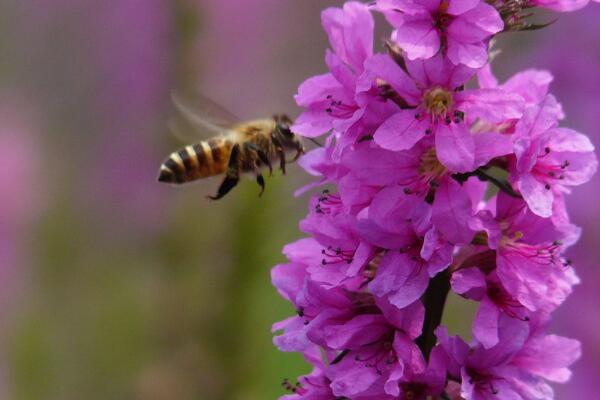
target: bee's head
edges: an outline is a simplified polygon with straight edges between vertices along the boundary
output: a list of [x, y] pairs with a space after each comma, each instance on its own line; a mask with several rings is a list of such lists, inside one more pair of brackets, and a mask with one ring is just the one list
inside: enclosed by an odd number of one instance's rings
[[293, 122], [287, 115], [281, 114], [276, 116], [275, 114], [274, 119], [276, 123], [276, 134], [278, 139], [281, 143], [286, 149], [297, 150], [304, 152], [304, 149], [300, 141], [299, 137], [292, 132], [290, 128]]

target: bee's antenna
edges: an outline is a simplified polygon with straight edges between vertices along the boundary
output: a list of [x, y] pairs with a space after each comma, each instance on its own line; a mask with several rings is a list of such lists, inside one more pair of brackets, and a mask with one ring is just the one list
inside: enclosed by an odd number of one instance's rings
[[315, 144], [319, 147], [323, 147], [323, 145], [316, 140], [312, 138], [305, 138], [307, 139]]

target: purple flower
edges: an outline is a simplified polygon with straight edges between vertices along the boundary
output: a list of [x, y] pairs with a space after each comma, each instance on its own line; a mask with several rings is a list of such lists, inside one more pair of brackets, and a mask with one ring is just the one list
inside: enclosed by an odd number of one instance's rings
[[[366, 63], [367, 71], [361, 79], [369, 80], [380, 79], [388, 83], [405, 103], [398, 111], [380, 125], [374, 135], [375, 142], [383, 148], [396, 151], [409, 149], [428, 135], [434, 135], [437, 158], [452, 172], [465, 172], [473, 170], [476, 166], [476, 140], [470, 130], [469, 122], [474, 122], [477, 118], [492, 122], [500, 122], [506, 119], [519, 118], [522, 113], [523, 102], [520, 96], [508, 93], [500, 89], [474, 89], [462, 90], [462, 86], [472, 77], [475, 71], [466, 67], [453, 65], [446, 59], [439, 55], [428, 60], [407, 62], [407, 73], [388, 56], [375, 56]], [[500, 144], [496, 146], [484, 146], [489, 150], [495, 150], [501, 155], [507, 153], [506, 145]], [[486, 158], [492, 157], [497, 154], [488, 154]]]
[[[373, 22], [366, 6], [350, 2], [342, 9], [328, 9], [322, 17], [334, 51], [326, 56], [331, 73], [304, 82], [297, 100], [307, 108], [295, 128], [313, 137], [330, 130], [324, 146], [301, 158], [301, 166], [321, 179], [308, 187], [326, 183], [335, 187], [311, 198], [309, 214], [299, 226], [309, 237], [284, 247], [289, 262], [273, 269], [273, 284], [294, 305], [297, 315], [274, 325], [276, 345], [285, 351], [302, 351], [315, 369], [295, 386], [286, 385], [294, 394], [285, 399], [423, 399], [442, 396], [454, 399], [551, 399], [553, 394], [546, 380], [564, 382], [569, 376], [568, 366], [580, 356], [578, 342], [545, 333], [550, 314], [568, 297], [579, 280], [563, 252], [579, 238], [580, 229], [570, 222], [564, 199], [569, 187], [586, 181], [595, 171], [597, 162], [590, 142], [580, 134], [557, 126], [564, 115], [561, 106], [547, 93], [552, 76], [546, 71], [530, 70], [519, 73], [500, 86], [489, 67], [473, 70], [467, 64], [486, 60], [468, 51], [487, 51], [487, 40], [499, 30], [487, 29], [500, 16], [485, 2], [382, 0], [376, 4], [397, 29], [395, 36], [404, 49], [388, 45], [389, 54], [372, 54]], [[471, 329], [475, 340], [469, 346], [459, 338], [450, 338], [440, 325], [445, 299], [449, 289], [480, 304]], [[464, 88], [477, 72], [480, 89]], [[316, 346], [322, 350], [324, 359], [309, 356]], [[455, 52], [468, 42], [467, 52]]]
[[550, 312], [563, 302], [570, 293], [574, 284], [578, 283], [578, 279], [566, 260], [562, 258], [561, 253], [565, 231], [557, 228], [551, 219], [541, 218], [530, 211], [524, 201], [501, 193], [496, 197], [496, 219], [490, 222], [489, 215], [485, 224], [489, 247], [495, 250], [496, 255], [492, 265], [484, 263], [478, 266], [488, 270], [495, 267], [499, 282], [510, 297], [529, 310]]
[[556, 194], [568, 192], [568, 186], [574, 186], [582, 184], [588, 181], [596, 171], [598, 163], [594, 152], [594, 147], [587, 137], [571, 129], [558, 127], [558, 123], [561, 113], [560, 107], [553, 96], [547, 96], [539, 106], [528, 107], [523, 117], [516, 126], [514, 135], [515, 161], [510, 165], [511, 178], [532, 211], [542, 217], [548, 217], [552, 215], [552, 205]]
[[346, 280], [357, 276], [373, 255], [373, 246], [360, 238], [357, 219], [346, 210], [339, 196], [326, 191], [321, 195], [312, 198], [309, 216], [299, 223], [301, 230], [312, 235], [315, 241], [311, 242], [312, 249], [306, 248], [306, 252], [311, 250], [320, 256], [319, 264], [307, 267], [311, 278], [328, 285], [337, 286]]
[[332, 393], [329, 380], [325, 375], [326, 366], [324, 365], [320, 350], [316, 345], [304, 351], [304, 357], [309, 363], [313, 365], [313, 371], [308, 375], [299, 378], [297, 384], [293, 385], [285, 379], [283, 386], [293, 394], [282, 396], [279, 400], [298, 400], [302, 399], [309, 400], [335, 400], [336, 396]]
[[[524, 101], [525, 107], [538, 106], [548, 94], [550, 84], [554, 78], [549, 71], [529, 69], [516, 74], [500, 85], [492, 72], [490, 64], [488, 64], [478, 71], [477, 75], [479, 84], [481, 88], [488, 89], [500, 88], [509, 93], [518, 94]], [[500, 122], [491, 123], [490, 121], [478, 120], [472, 128], [472, 131], [484, 132], [488, 131], [510, 134], [514, 133], [516, 124], [520, 121], [516, 118], [510, 118]], [[556, 106], [556, 115], [559, 119], [563, 119], [564, 115], [559, 105]], [[512, 148], [509, 153], [513, 152]]]
[[[328, 374], [332, 382], [332, 388], [335, 395], [353, 398], [358, 395], [372, 393], [386, 386], [386, 382], [395, 382], [398, 371], [402, 371], [408, 364], [420, 371], [424, 371], [425, 367], [420, 350], [413, 341], [420, 335], [424, 312], [422, 305], [416, 303], [402, 310], [396, 308], [383, 301], [376, 301], [372, 304], [380, 308], [382, 314], [367, 314], [359, 315], [346, 323], [333, 325], [328, 330], [328, 348], [335, 348], [345, 351], [337, 359], [332, 361]], [[373, 386], [381, 388], [374, 390]]]
[[326, 56], [326, 62], [329, 68], [329, 73], [311, 78], [301, 84], [295, 97], [297, 103], [306, 109], [296, 120], [293, 130], [305, 136], [312, 137], [318, 136], [332, 129], [342, 131], [358, 121], [364, 112], [355, 99], [357, 77], [363, 72], [365, 60], [373, 55], [373, 35], [374, 23], [373, 18], [367, 6], [357, 2], [347, 2], [343, 9], [335, 8], [330, 8], [322, 12], [322, 24], [328, 35], [333, 51], [328, 50]]
[[369, 289], [375, 296], [387, 298], [390, 303], [399, 308], [403, 308], [419, 299], [427, 287], [430, 278], [446, 268], [452, 260], [453, 245], [443, 238], [431, 221], [432, 207], [417, 197], [407, 195], [401, 187], [392, 187], [381, 190], [369, 208], [367, 218], [360, 220], [359, 228], [362, 236], [373, 245], [383, 249], [389, 249], [382, 257], [377, 267], [376, 276], [369, 284]]
[[[489, 64], [478, 70], [478, 80], [480, 88], [502, 88], [507, 92], [519, 94], [524, 100], [526, 106], [536, 105], [542, 102], [548, 93], [550, 84], [554, 79], [553, 75], [549, 72], [544, 70], [529, 69], [518, 73], [509, 78], [504, 84], [500, 85], [494, 75]], [[561, 120], [564, 116], [561, 109], [560, 116]]]
[[446, 352], [450, 376], [461, 381], [461, 396], [466, 400], [517, 399], [528, 400], [553, 399], [553, 391], [546, 381], [564, 382], [571, 375], [568, 366], [580, 357], [580, 346], [578, 341], [552, 335], [545, 335], [543, 331], [547, 324], [547, 319], [542, 319], [531, 324], [511, 319], [502, 319], [499, 329], [499, 344], [487, 349], [475, 342], [471, 347], [458, 337], [449, 337], [445, 328], [439, 328], [436, 332], [441, 346]]
[[499, 341], [498, 330], [500, 323], [500, 319], [506, 316], [524, 321], [529, 320], [530, 311], [526, 308], [504, 288], [496, 273], [492, 272], [487, 275], [478, 268], [468, 268], [452, 273], [452, 289], [465, 297], [479, 302], [479, 308], [473, 322], [473, 336], [486, 348], [494, 347]]
[[[434, 396], [439, 396], [444, 390], [446, 383], [446, 358], [444, 352], [438, 347], [433, 349], [426, 368], [416, 368], [410, 364], [403, 369], [398, 369], [392, 373], [385, 385], [385, 391], [396, 398], [421, 400]], [[414, 364], [420, 366], [426, 364], [424, 359]]]
[[503, 29], [504, 25], [502, 19], [496, 10], [484, 1], [476, 0], [465, 0], [459, 1], [449, 0], [379, 0], [375, 7], [384, 13], [389, 21], [396, 29], [392, 37], [405, 52], [410, 60], [431, 58], [441, 50], [453, 64], [463, 64], [473, 68], [483, 67], [488, 58], [488, 44], [489, 38]]
[[[536, 6], [550, 9], [561, 12], [566, 12], [578, 10], [589, 4], [589, 0], [532, 0], [531, 3]], [[592, 0], [597, 1], [599, 0]]]

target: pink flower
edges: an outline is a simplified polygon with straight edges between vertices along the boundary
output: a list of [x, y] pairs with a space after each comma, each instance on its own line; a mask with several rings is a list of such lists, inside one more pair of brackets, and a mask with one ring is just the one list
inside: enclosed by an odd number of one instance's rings
[[553, 391], [546, 381], [563, 382], [570, 376], [569, 365], [579, 358], [581, 352], [579, 342], [558, 336], [543, 334], [548, 321], [545, 317], [529, 325], [525, 322], [516, 322], [510, 319], [503, 319], [499, 329], [499, 343], [488, 349], [475, 342], [471, 347], [458, 337], [449, 337], [445, 328], [440, 328], [436, 331], [441, 347], [446, 351], [450, 377], [461, 380], [461, 397], [466, 400], [516, 399], [527, 400], [550, 400], [554, 398]]
[[[382, 315], [371, 314], [360, 315], [346, 323], [333, 326], [328, 330], [329, 346], [342, 350], [346, 349], [347, 354], [332, 361], [328, 374], [332, 382], [333, 393], [338, 396], [344, 396], [350, 398], [379, 391], [390, 381], [395, 382], [398, 371], [403, 371], [408, 365], [420, 371], [424, 371], [426, 367], [419, 349], [413, 341], [420, 335], [424, 312], [422, 304], [414, 304], [402, 310], [396, 308], [383, 301], [377, 301], [376, 305], [382, 309]], [[374, 390], [374, 386], [380, 388]]]
[[[489, 89], [499, 88], [509, 93], [518, 94], [523, 100], [526, 107], [536, 106], [543, 102], [549, 91], [549, 87], [554, 78], [550, 72], [542, 70], [529, 69], [518, 73], [511, 77], [504, 84], [499, 84], [496, 78], [493, 74], [489, 64], [478, 71], [477, 75], [480, 88]], [[479, 131], [490, 131], [510, 134], [514, 133], [515, 127], [519, 120], [516, 118], [510, 118], [503, 121], [492, 123], [483, 120], [477, 121], [473, 129]], [[564, 119], [564, 114], [559, 104], [556, 108], [556, 116], [560, 119]]]
[[392, 37], [405, 52], [410, 60], [431, 58], [441, 50], [453, 64], [463, 64], [473, 68], [483, 67], [488, 58], [488, 44], [489, 38], [503, 29], [504, 25], [502, 19], [496, 10], [484, 1], [476, 0], [415, 0], [411, 1], [401, 0], [379, 0], [375, 7], [384, 13], [390, 22], [396, 29]]
[[486, 349], [498, 345], [499, 339], [498, 329], [500, 324], [500, 319], [505, 317], [514, 318], [523, 321], [529, 320], [530, 312], [503, 287], [495, 272], [486, 275], [478, 268], [468, 268], [452, 273], [452, 289], [457, 293], [479, 302], [479, 307], [473, 323], [473, 335]]
[[[588, 5], [589, 0], [532, 0], [531, 3], [536, 6], [550, 9], [561, 12], [566, 12], [578, 10]], [[592, 0], [597, 1], [599, 0]]]
[[360, 120], [363, 112], [355, 97], [356, 91], [356, 79], [364, 69], [363, 63], [373, 54], [373, 35], [374, 23], [373, 18], [367, 6], [357, 2], [347, 2], [343, 9], [335, 8], [329, 8], [322, 12], [322, 24], [328, 35], [333, 51], [328, 50], [326, 56], [326, 62], [330, 72], [326, 74], [310, 78], [301, 84], [295, 97], [297, 104], [307, 109], [296, 120], [293, 130], [305, 136], [312, 137], [318, 136], [332, 129], [343, 130]]
[[594, 152], [594, 147], [587, 137], [571, 129], [558, 127], [558, 120], [561, 114], [560, 108], [553, 96], [547, 96], [539, 106], [528, 107], [523, 117], [516, 126], [513, 138], [515, 151], [515, 162], [511, 163], [510, 171], [512, 180], [523, 196], [528, 205], [534, 213], [542, 217], [548, 217], [552, 215], [552, 207], [555, 195], [561, 193], [568, 192], [568, 186], [574, 186], [582, 184], [588, 181], [596, 171], [598, 163]]
[[359, 226], [362, 235], [366, 240], [382, 249], [390, 249], [382, 257], [378, 264], [375, 277], [368, 285], [370, 291], [376, 296], [385, 298], [393, 305], [399, 308], [403, 308], [416, 301], [421, 297], [427, 287], [430, 278], [446, 268], [452, 260], [453, 245], [442, 238], [431, 222], [431, 206], [415, 196], [407, 196], [401, 187], [391, 187], [381, 190], [369, 208], [367, 218], [360, 220]]
[[300, 377], [295, 385], [284, 379], [283, 387], [294, 394], [282, 396], [279, 400], [298, 400], [302, 399], [321, 400], [330, 400], [335, 399], [329, 386], [330, 382], [324, 375], [325, 366], [322, 361], [320, 350], [316, 345], [304, 351], [304, 356], [307, 361], [313, 365], [313, 370], [309, 375]]
[[[497, 276], [503, 288], [509, 296], [511, 302], [515, 300], [530, 311], [542, 310], [549, 313], [559, 306], [572, 291], [572, 286], [579, 281], [569, 263], [562, 258], [561, 252], [563, 245], [562, 241], [565, 231], [557, 228], [551, 219], [541, 218], [530, 211], [523, 200], [513, 198], [501, 192], [497, 197], [495, 221], [487, 222], [488, 246], [496, 252], [495, 265]], [[485, 268], [491, 266], [479, 265]]]
[[[308, 268], [311, 278], [326, 285], [336, 286], [341, 284], [346, 280], [357, 276], [373, 255], [373, 246], [362, 239], [359, 234], [356, 217], [349, 214], [343, 205], [338, 195], [326, 192], [321, 195], [314, 197], [311, 202], [311, 211], [308, 217], [301, 221], [300, 226], [301, 230], [312, 235], [314, 239], [309, 246], [305, 245], [304, 253], [308, 254], [311, 250], [318, 259], [318, 263], [311, 264]], [[303, 242], [308, 243], [309, 238]]]
[[[443, 393], [446, 382], [446, 358], [444, 353], [440, 347], [437, 347], [432, 350], [426, 369], [417, 369], [411, 364], [405, 366], [404, 370], [397, 370], [392, 373], [385, 385], [385, 391], [394, 396], [394, 398], [419, 400], [431, 397], [435, 398]], [[424, 359], [415, 365], [425, 365]]]
[[[377, 79], [387, 82], [403, 100], [406, 105], [400, 108], [375, 131], [374, 141], [383, 148], [396, 151], [410, 149], [421, 140], [430, 135], [434, 135], [437, 158], [452, 172], [467, 172], [476, 168], [476, 140], [490, 139], [497, 141], [504, 141], [501, 137], [480, 136], [476, 139], [470, 131], [469, 123], [477, 118], [492, 122], [499, 122], [511, 118], [519, 118], [522, 113], [523, 101], [520, 96], [508, 93], [500, 89], [474, 89], [462, 90], [462, 86], [473, 76], [474, 70], [461, 66], [454, 66], [446, 59], [439, 55], [425, 61], [407, 62], [407, 73], [387, 56], [374, 56], [366, 64], [366, 71], [361, 79], [371, 81]], [[486, 155], [486, 158], [504, 154], [508, 151], [505, 144], [499, 143], [495, 146], [484, 147], [497, 153]]]
[[[330, 131], [324, 146], [301, 158], [301, 166], [321, 180], [308, 187], [326, 183], [335, 187], [311, 198], [309, 214], [299, 226], [309, 236], [283, 248], [289, 262], [273, 269], [273, 282], [283, 297], [292, 303], [298, 314], [274, 325], [275, 344], [284, 351], [300, 351], [315, 368], [310, 376], [287, 388], [294, 393], [285, 399], [419, 399], [443, 397], [471, 400], [496, 399], [533, 400], [552, 399], [552, 391], [545, 380], [564, 381], [569, 377], [568, 366], [580, 355], [578, 342], [545, 334], [548, 315], [568, 297], [579, 279], [562, 253], [579, 238], [580, 230], [570, 222], [564, 198], [571, 185], [582, 183], [596, 171], [596, 160], [590, 143], [583, 135], [557, 127], [564, 115], [560, 106], [547, 92], [552, 76], [545, 71], [527, 70], [500, 85], [487, 66], [478, 71], [467, 65], [485, 63], [488, 39], [503, 27], [488, 29], [500, 16], [486, 1], [380, 0], [376, 5], [397, 28], [395, 36], [405, 49], [388, 46], [389, 54], [372, 54], [373, 21], [365, 5], [350, 2], [342, 9], [328, 9], [322, 17], [334, 51], [327, 54], [329, 74], [310, 79], [301, 86], [298, 101], [307, 108], [295, 128], [306, 128], [307, 137]], [[471, 329], [475, 340], [470, 346], [458, 338], [450, 338], [440, 325], [445, 299], [450, 287], [457, 293], [480, 304]], [[480, 89], [464, 88], [477, 71]], [[314, 355], [316, 346], [323, 351], [324, 360]], [[490, 195], [491, 184], [498, 193]]]

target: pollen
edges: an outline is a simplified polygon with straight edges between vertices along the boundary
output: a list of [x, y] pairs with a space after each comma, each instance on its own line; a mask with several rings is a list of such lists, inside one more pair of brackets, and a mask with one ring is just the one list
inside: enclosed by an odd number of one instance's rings
[[452, 94], [448, 91], [440, 87], [436, 87], [426, 92], [423, 98], [423, 105], [430, 115], [434, 117], [446, 117], [454, 103]]

